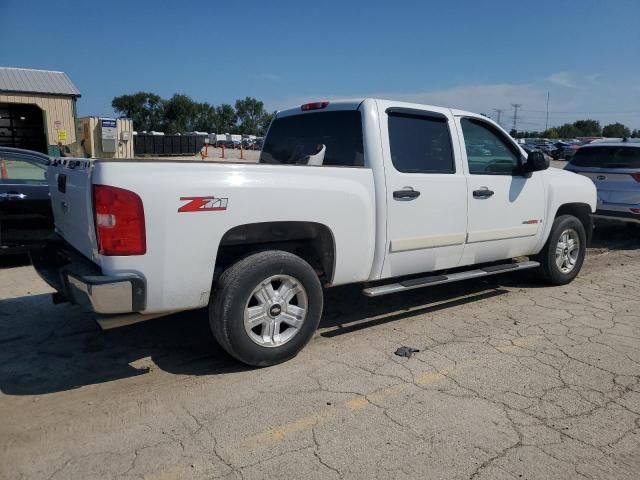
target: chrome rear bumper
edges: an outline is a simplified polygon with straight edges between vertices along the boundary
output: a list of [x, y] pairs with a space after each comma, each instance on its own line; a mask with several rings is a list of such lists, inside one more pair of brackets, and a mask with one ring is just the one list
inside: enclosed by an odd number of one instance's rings
[[31, 250], [30, 255], [32, 263], [38, 274], [63, 297], [70, 302], [87, 308], [98, 314], [108, 315], [126, 313], [139, 312], [145, 309], [146, 288], [144, 280], [137, 275], [129, 274], [122, 276], [115, 276], [103, 275], [99, 267], [87, 259], [63, 241], [58, 239], [49, 241], [44, 247]]

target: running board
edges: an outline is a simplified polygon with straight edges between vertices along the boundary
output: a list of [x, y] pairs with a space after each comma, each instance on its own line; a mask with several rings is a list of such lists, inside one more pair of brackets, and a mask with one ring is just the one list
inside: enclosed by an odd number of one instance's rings
[[406, 280], [391, 284], [377, 286], [364, 289], [363, 294], [369, 297], [374, 297], [429, 286], [488, 276], [506, 272], [535, 268], [539, 266], [539, 262], [533, 261], [525, 261], [521, 262], [493, 265], [477, 269], [448, 274], [429, 276]]

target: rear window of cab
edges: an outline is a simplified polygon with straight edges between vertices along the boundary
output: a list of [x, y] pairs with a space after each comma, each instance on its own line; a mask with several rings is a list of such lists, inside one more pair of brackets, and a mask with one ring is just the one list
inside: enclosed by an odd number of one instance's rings
[[352, 110], [344, 111], [330, 111], [302, 114], [276, 118], [270, 126], [260, 157], [259, 163], [276, 164], [363, 167], [364, 162], [361, 112]]

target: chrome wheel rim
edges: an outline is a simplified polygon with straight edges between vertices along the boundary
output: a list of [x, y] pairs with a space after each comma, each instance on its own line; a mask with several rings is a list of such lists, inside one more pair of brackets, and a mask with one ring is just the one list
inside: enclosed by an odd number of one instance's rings
[[253, 342], [264, 347], [277, 347], [286, 344], [300, 331], [307, 317], [308, 301], [306, 290], [298, 280], [288, 275], [281, 274], [272, 276], [259, 283], [252, 291], [247, 301], [244, 312], [244, 324], [246, 332]]
[[556, 248], [555, 262], [558, 268], [562, 273], [567, 274], [574, 270], [579, 258], [580, 250], [580, 240], [577, 232], [573, 229], [566, 229], [560, 234]]

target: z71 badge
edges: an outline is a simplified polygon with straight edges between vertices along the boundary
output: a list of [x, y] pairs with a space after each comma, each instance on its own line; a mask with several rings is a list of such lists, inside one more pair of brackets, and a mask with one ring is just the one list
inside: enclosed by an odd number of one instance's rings
[[223, 211], [227, 209], [228, 203], [228, 198], [219, 198], [211, 196], [209, 197], [181, 197], [180, 201], [184, 201], [188, 202], [178, 209], [178, 213], [189, 212], [216, 211]]

